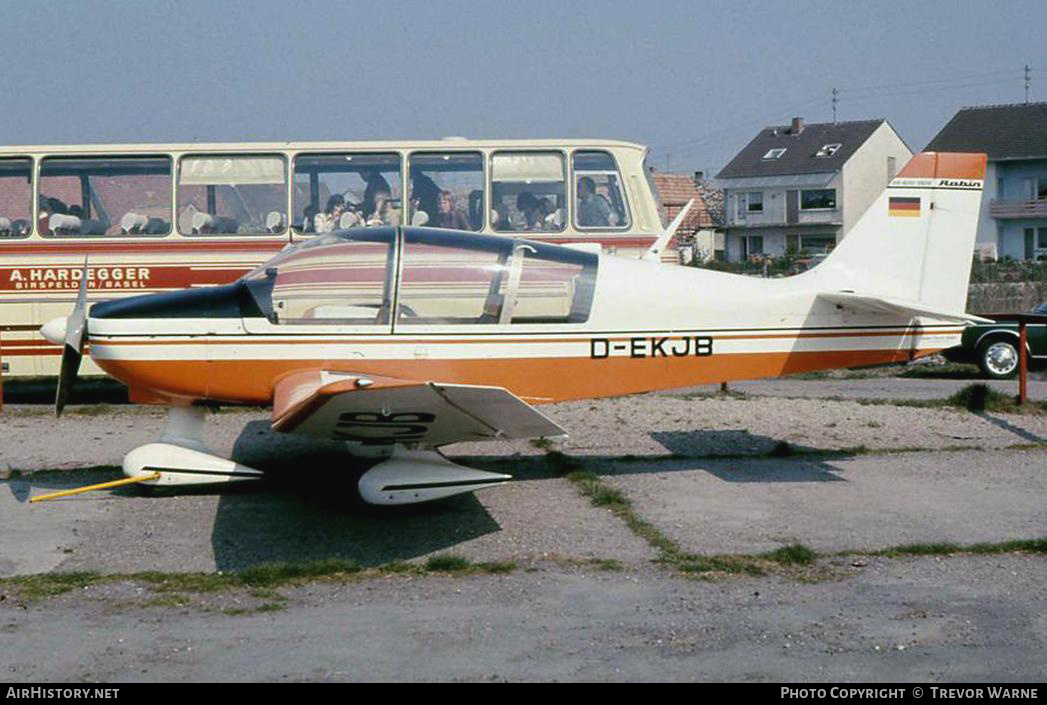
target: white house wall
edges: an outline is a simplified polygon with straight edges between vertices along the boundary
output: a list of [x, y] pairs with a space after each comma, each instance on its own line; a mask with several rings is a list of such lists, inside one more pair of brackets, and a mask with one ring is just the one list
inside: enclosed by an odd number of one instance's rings
[[883, 122], [847, 161], [842, 170], [842, 192], [838, 190], [837, 196], [843, 223], [840, 239], [844, 238], [853, 226], [886, 188], [888, 183], [888, 158], [894, 157], [896, 174], [908, 163], [913, 154], [887, 122]]

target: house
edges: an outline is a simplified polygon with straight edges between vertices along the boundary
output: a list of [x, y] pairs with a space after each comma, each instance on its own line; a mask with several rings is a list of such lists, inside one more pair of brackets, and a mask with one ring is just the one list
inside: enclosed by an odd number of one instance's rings
[[1047, 259], [1047, 102], [969, 107], [961, 109], [927, 145], [928, 151], [986, 152], [988, 158], [978, 230], [977, 241], [980, 250], [1017, 260]]
[[668, 225], [692, 198], [696, 201], [684, 219], [666, 251], [675, 257], [679, 251], [684, 264], [689, 264], [691, 259], [696, 258], [707, 261], [716, 257], [723, 258], [723, 216], [722, 193], [711, 180], [704, 179], [704, 172], [684, 173], [657, 172], [652, 167], [650, 173], [658, 196], [659, 210], [663, 225]]
[[900, 168], [911, 158], [912, 152], [885, 119], [848, 122], [806, 124], [802, 118], [796, 117], [789, 126], [767, 126], [716, 175], [725, 197], [726, 254], [729, 261], [743, 261], [757, 255], [781, 256], [787, 253], [822, 253], [830, 251], [875, 200]]

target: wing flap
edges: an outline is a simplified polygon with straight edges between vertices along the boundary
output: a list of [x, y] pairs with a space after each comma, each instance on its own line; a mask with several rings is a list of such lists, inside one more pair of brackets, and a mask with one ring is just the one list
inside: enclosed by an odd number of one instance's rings
[[961, 312], [954, 312], [928, 306], [918, 302], [871, 295], [865, 295], [852, 292], [823, 292], [818, 294], [819, 298], [839, 306], [864, 311], [879, 313], [907, 315], [913, 317], [924, 317], [942, 320], [969, 323], [991, 323], [991, 320]]
[[349, 374], [310, 371], [290, 376], [279, 383], [274, 397], [273, 430], [332, 440], [359, 442], [367, 444], [414, 443], [437, 446], [460, 441], [521, 438], [563, 435], [565, 431], [543, 414], [504, 388], [424, 382]]

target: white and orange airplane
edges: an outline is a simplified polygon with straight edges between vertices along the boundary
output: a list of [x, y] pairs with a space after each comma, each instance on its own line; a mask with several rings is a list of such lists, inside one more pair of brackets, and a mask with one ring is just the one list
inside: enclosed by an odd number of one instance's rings
[[355, 450], [385, 458], [361, 476], [361, 498], [375, 504], [404, 504], [434, 499], [505, 482], [509, 476], [461, 467], [435, 450], [454, 441], [560, 436], [566, 432], [534, 407], [540, 404], [836, 368], [907, 361], [957, 344], [964, 324], [984, 320], [964, 313], [986, 157], [979, 154], [923, 153], [915, 156], [821, 265], [795, 276], [773, 280], [660, 264], [657, 257], [680, 221], [679, 217], [642, 260], [628, 259], [574, 247], [420, 227], [359, 228], [336, 232], [290, 248], [233, 284], [96, 303], [86, 312], [84, 288], [73, 315], [44, 325], [45, 337], [65, 345], [57, 405], [60, 412], [86, 343], [97, 365], [129, 386], [132, 401], [171, 406], [166, 431], [158, 441], [130, 451], [122, 467], [129, 480], [156, 485], [195, 484], [257, 478], [262, 473], [211, 453], [201, 441], [206, 405], [227, 404], [271, 405], [273, 430], [347, 442]]

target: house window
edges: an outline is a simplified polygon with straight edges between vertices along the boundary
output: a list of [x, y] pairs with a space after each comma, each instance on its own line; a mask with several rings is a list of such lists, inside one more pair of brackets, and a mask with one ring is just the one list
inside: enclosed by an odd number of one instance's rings
[[763, 196], [762, 192], [749, 192], [747, 195], [747, 208], [748, 212], [763, 212]]
[[801, 238], [801, 251], [805, 253], [814, 254], [821, 254], [831, 252], [834, 248], [836, 244], [836, 239], [835, 235], [818, 235], [814, 236], [805, 236]]
[[1047, 249], [1047, 228], [1041, 227], [1037, 229], [1038, 238], [1037, 236], [1037, 249]]
[[815, 155], [816, 158], [827, 158], [831, 157], [841, 148], [842, 144], [840, 143], [830, 143], [832, 144], [827, 144], [817, 151]]
[[819, 189], [817, 190], [805, 190], [801, 191], [800, 206], [802, 210], [827, 210], [836, 208], [836, 194], [835, 189]]
[[748, 255], [750, 256], [758, 254], [763, 254], [763, 236], [748, 236]]
[[781, 158], [787, 150], [787, 148], [773, 148], [768, 151], [762, 158], [764, 160], [776, 160]]
[[1047, 178], [1039, 178], [1037, 185], [1037, 200], [1047, 200]]

